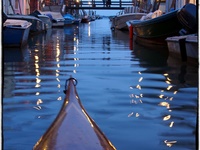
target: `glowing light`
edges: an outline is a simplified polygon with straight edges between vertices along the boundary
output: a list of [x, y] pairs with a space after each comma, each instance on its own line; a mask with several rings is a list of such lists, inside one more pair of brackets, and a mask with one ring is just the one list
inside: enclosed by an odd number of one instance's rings
[[168, 76], [167, 79], [168, 81], [172, 81], [171, 80]]
[[79, 58], [74, 58], [74, 62], [75, 61], [79, 60]]
[[140, 83], [143, 79], [143, 78], [142, 76], [139, 80]]
[[141, 86], [139, 85], [138, 85], [135, 87], [141, 90]]
[[33, 108], [38, 109], [36, 110], [41, 110], [41, 106], [34, 106]]
[[60, 82], [59, 78], [56, 78], [57, 81]]
[[169, 127], [173, 127], [174, 123], [173, 121], [172, 121], [169, 126]]
[[56, 77], [60, 76], [59, 75], [59, 73], [56, 73]]
[[161, 94], [159, 97], [159, 98], [163, 98], [165, 96]]
[[166, 81], [167, 84], [172, 84], [168, 81]]
[[132, 105], [133, 104], [137, 104], [138, 103], [134, 100], [131, 100]]
[[159, 105], [162, 106], [167, 107], [169, 109], [170, 108], [170, 104], [166, 102], [160, 102]]
[[167, 100], [169, 98], [167, 97], [164, 99]]
[[91, 36], [90, 25], [90, 21], [89, 23], [88, 26], [89, 24], [88, 29], [88, 36], [90, 37]]
[[134, 97], [134, 94], [130, 94], [129, 96], [130, 98]]
[[58, 101], [62, 100], [62, 97], [58, 97], [57, 100], [60, 100]]
[[177, 94], [178, 91], [174, 91], [173, 95], [174, 94]]
[[85, 116], [89, 122], [92, 128], [94, 127], [92, 122], [89, 117], [83, 109], [82, 110], [82, 111]]
[[164, 143], [169, 147], [170, 147], [174, 144], [178, 142], [176, 141], [169, 141], [165, 140]]
[[140, 72], [138, 72], [138, 74], [143, 74]]
[[40, 99], [37, 100], [37, 105], [39, 105], [44, 102]]
[[168, 115], [163, 118], [164, 122], [165, 121], [170, 119], [171, 117], [171, 115]]
[[[59, 62], [61, 60], [58, 58], [56, 58], [56, 61]], [[60, 68], [60, 64], [57, 64], [57, 67]]]
[[40, 83], [41, 81], [41, 79], [37, 78], [36, 79], [36, 83]]
[[128, 117], [130, 117], [135, 113], [131, 112], [132, 113], [128, 114]]
[[35, 68], [39, 68], [39, 66], [36, 62], [35, 64]]
[[139, 117], [140, 116], [139, 113], [136, 113], [136, 117]]
[[39, 95], [41, 93], [37, 92], [36, 93], [35, 95]]
[[79, 67], [79, 64], [74, 64], [74, 67]]
[[140, 98], [140, 96], [136, 95], [135, 94], [135, 98]]
[[34, 62], [38, 62], [39, 58], [38, 56], [34, 56], [37, 61]]
[[174, 86], [169, 85], [167, 88], [167, 90], [169, 90]]

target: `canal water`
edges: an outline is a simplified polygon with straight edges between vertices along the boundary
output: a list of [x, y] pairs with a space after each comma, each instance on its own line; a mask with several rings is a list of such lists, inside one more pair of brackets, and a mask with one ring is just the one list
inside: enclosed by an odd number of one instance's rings
[[65, 96], [63, 92], [66, 79], [71, 75], [78, 80], [77, 90], [82, 103], [89, 114], [94, 120], [116, 148], [118, 150], [196, 150], [196, 120], [198, 108], [198, 65], [194, 63], [183, 63], [178, 59], [164, 52], [163, 48], [155, 49], [148, 49], [129, 41], [129, 37], [128, 32], [116, 31], [110, 31], [110, 22], [108, 18], [104, 18], [87, 24], [73, 25], [62, 28], [54, 28], [46, 33], [34, 36], [30, 38], [26, 47], [22, 49], [4, 49], [3, 54], [3, 89], [2, 110], [3, 150], [31, 150], [34, 145], [54, 120], [60, 109]]

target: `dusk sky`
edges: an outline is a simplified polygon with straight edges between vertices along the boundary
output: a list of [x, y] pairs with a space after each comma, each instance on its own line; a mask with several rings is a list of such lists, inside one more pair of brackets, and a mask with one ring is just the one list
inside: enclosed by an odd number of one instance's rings
[[109, 16], [115, 15], [121, 10], [96, 10], [96, 14], [98, 15]]

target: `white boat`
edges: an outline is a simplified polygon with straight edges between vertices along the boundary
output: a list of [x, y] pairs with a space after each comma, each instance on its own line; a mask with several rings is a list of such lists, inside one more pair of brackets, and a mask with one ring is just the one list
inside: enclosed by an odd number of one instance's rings
[[52, 27], [52, 21], [49, 16], [41, 14], [38, 10], [35, 10], [34, 12], [29, 15], [39, 18], [42, 22], [43, 21], [45, 25], [46, 30], [47, 29], [53, 28]]
[[41, 14], [49, 16], [52, 20], [52, 27], [63, 27], [64, 25], [65, 20], [61, 13], [59, 12], [45, 11], [40, 11]]
[[133, 6], [129, 7], [126, 7], [123, 11], [119, 12], [116, 16], [112, 18], [112, 22], [111, 27], [112, 30], [116, 29], [121, 30], [128, 30], [128, 26], [127, 26], [126, 22], [130, 20], [138, 20], [142, 18], [142, 17], [146, 15], [147, 14], [139, 11], [141, 10], [137, 7]]
[[52, 27], [52, 22], [50, 18], [48, 16], [44, 15], [38, 15], [38, 18], [44, 22], [46, 27], [46, 29], [51, 29]]
[[6, 15], [4, 12], [3, 14], [6, 19], [24, 20], [32, 23], [32, 25], [30, 31], [31, 34], [36, 34], [46, 31], [46, 27], [44, 22], [38, 18], [30, 15], [26, 15], [12, 14]]
[[191, 34], [189, 35], [177, 36], [169, 37], [166, 39], [168, 47], [168, 49], [170, 53], [178, 55], [182, 60], [183, 61], [187, 61], [187, 58], [191, 58], [198, 59], [198, 36], [195, 34]]
[[21, 47], [27, 44], [28, 39], [30, 30], [32, 23], [29, 22], [24, 20], [8, 19], [3, 23], [3, 31], [2, 29], [3, 35], [3, 46], [6, 47]]

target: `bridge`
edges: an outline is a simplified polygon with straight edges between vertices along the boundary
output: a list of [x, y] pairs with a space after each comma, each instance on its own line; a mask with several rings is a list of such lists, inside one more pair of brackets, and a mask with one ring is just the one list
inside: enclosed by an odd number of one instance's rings
[[[91, 10], [89, 9], [96, 10], [122, 10], [126, 7], [130, 7], [135, 5], [139, 6], [139, 1], [135, 0], [131, 1], [121, 1], [123, 0], [115, 1], [111, 1], [111, 3], [110, 5], [106, 5], [106, 0], [91, 0], [87, 1], [81, 0], [82, 1], [76, 0], [77, 1], [70, 0], [65, 3], [65, 8], [68, 9], [76, 9], [74, 10], [80, 9], [84, 9]], [[62, 8], [63, 6], [64, 5], [53, 3], [45, 3], [46, 10], [47, 9], [48, 9], [52, 11], [58, 10], [58, 8]]]

